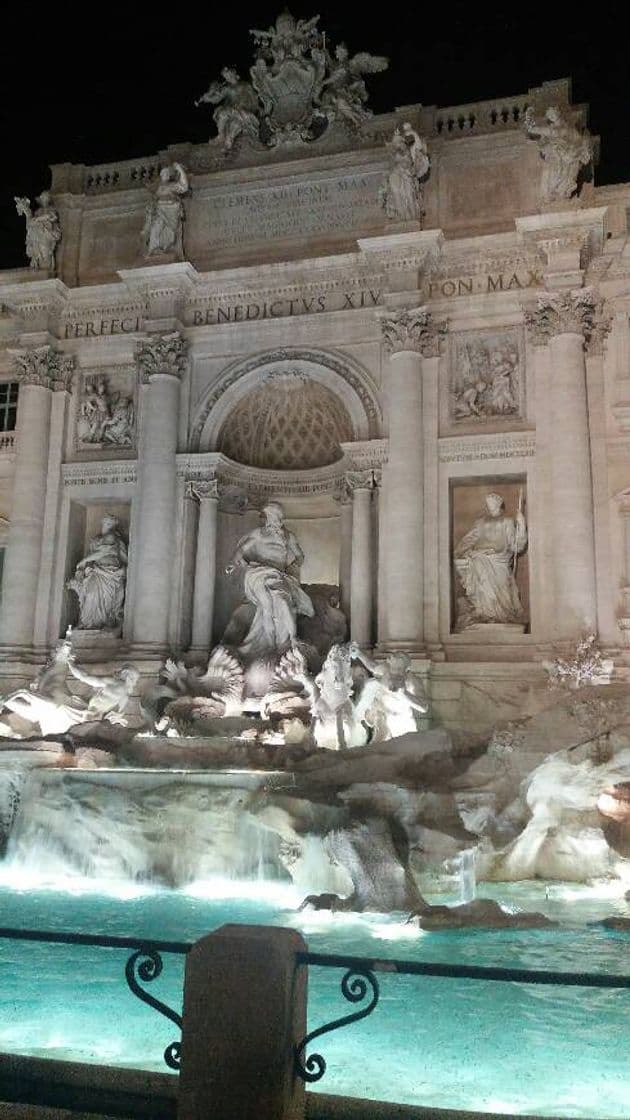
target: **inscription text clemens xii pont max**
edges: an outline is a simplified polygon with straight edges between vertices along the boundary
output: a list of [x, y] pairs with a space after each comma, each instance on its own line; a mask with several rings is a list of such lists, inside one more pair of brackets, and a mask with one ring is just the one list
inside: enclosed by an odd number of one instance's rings
[[342, 176], [330, 179], [213, 194], [201, 199], [195, 220], [206, 226], [205, 242], [214, 250], [249, 244], [253, 241], [309, 236], [341, 230], [367, 228], [379, 222], [378, 191], [382, 181], [382, 170], [360, 175]]

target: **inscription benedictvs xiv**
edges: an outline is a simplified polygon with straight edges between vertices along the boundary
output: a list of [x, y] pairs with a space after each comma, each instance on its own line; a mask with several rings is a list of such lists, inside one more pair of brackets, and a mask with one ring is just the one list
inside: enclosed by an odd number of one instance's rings
[[344, 310], [356, 310], [378, 306], [381, 302], [382, 294], [380, 290], [367, 289], [358, 291], [321, 294], [305, 297], [255, 301], [244, 303], [227, 303], [204, 309], [198, 309], [193, 312], [191, 325], [196, 326], [226, 323], [234, 323]]

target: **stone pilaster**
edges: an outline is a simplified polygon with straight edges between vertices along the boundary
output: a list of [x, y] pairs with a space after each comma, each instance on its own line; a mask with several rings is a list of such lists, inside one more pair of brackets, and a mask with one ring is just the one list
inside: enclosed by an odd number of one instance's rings
[[197, 500], [199, 506], [194, 580], [191, 649], [208, 651], [212, 646], [216, 572], [217, 525], [219, 489], [216, 478], [202, 481], [195, 481], [187, 483], [187, 494]]
[[366, 470], [346, 473], [346, 482], [352, 494], [352, 534], [350, 588], [350, 638], [363, 648], [370, 648], [373, 644], [373, 613], [374, 593], [373, 580], [374, 564], [373, 549], [372, 494], [377, 484], [373, 470]]
[[341, 608], [349, 621], [350, 615], [351, 595], [350, 591], [351, 583], [352, 537], [353, 511], [352, 494], [348, 487], [344, 486], [343, 491], [335, 496], [335, 500], [340, 504], [340, 531], [339, 574], [340, 602]]
[[174, 548], [174, 527], [176, 519], [176, 460], [180, 390], [180, 382], [186, 363], [186, 343], [178, 331], [167, 335], [152, 337], [138, 345], [137, 360], [143, 384], [142, 421], [139, 444], [136, 537], [132, 544], [136, 552], [132, 639], [135, 645], [152, 648], [158, 652], [167, 645]]
[[625, 645], [630, 645], [630, 490], [623, 490], [617, 497], [621, 527], [621, 578], [620, 595], [617, 613], [617, 624], [622, 636]]
[[592, 474], [586, 378], [585, 349], [591, 345], [598, 346], [606, 330], [601, 301], [589, 288], [575, 291], [547, 292], [539, 296], [537, 309], [525, 316], [534, 345], [549, 345], [551, 369], [550, 407], [552, 435], [550, 447], [552, 502], [550, 513], [555, 595], [555, 637], [571, 639], [597, 628], [597, 607]]
[[386, 522], [383, 528], [386, 544], [385, 558], [386, 612], [387, 621], [386, 645], [420, 652], [424, 645], [424, 550], [423, 546], [424, 466], [422, 377], [423, 359], [437, 358], [446, 329], [446, 322], [434, 320], [425, 306], [413, 309], [402, 308], [387, 312], [381, 318], [384, 347], [390, 358], [383, 373], [389, 404], [389, 457], [386, 472]]
[[40, 571], [48, 473], [52, 392], [56, 389], [68, 389], [75, 360], [59, 354], [48, 344], [34, 349], [15, 351], [13, 355], [17, 378], [20, 383], [16, 428], [16, 453], [11, 514], [3, 579], [3, 594], [0, 621], [0, 643], [11, 646], [30, 646], [33, 642], [37, 594]]

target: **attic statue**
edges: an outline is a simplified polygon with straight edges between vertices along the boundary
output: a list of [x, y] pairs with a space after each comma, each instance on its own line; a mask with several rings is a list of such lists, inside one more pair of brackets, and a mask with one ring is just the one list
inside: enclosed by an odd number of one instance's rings
[[587, 168], [593, 163], [594, 149], [593, 141], [588, 132], [579, 130], [573, 122], [565, 119], [557, 107], [551, 105], [545, 112], [543, 122], [537, 124], [531, 108], [527, 109], [525, 116], [525, 130], [528, 138], [538, 141], [539, 152], [544, 164], [540, 188], [541, 202], [546, 203], [572, 198], [578, 191], [578, 178], [582, 168]]
[[16, 211], [26, 219], [26, 239], [25, 246], [30, 268], [54, 272], [56, 247], [62, 238], [58, 212], [52, 204], [50, 193], [45, 191], [35, 200], [36, 208], [32, 210], [28, 198], [15, 197]]
[[173, 252], [179, 255], [183, 254], [183, 233], [184, 210], [182, 199], [189, 191], [188, 177], [182, 165], [178, 161], [161, 169], [157, 189], [147, 208], [143, 230], [143, 239], [146, 255], [151, 256], [156, 254]]

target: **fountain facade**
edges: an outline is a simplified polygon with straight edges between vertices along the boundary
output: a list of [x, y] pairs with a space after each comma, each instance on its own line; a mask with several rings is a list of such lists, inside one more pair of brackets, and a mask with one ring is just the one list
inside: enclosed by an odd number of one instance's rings
[[0, 375], [17, 393], [17, 428], [0, 467], [0, 506], [6, 550], [0, 620], [2, 843], [10, 860], [58, 860], [76, 870], [184, 886], [200, 876], [268, 874], [361, 909], [413, 908], [424, 879], [458, 867], [463, 905], [473, 904], [474, 881], [627, 877], [627, 782], [625, 595], [628, 571], [626, 421], [613, 387], [627, 373], [628, 319], [619, 287], [629, 198], [626, 188], [597, 188], [583, 179], [598, 150], [564, 82], [549, 83], [511, 100], [507, 113], [486, 101], [463, 114], [471, 129], [452, 129], [450, 112], [413, 106], [374, 118], [367, 107], [367, 74], [375, 82], [387, 59], [331, 49], [317, 23], [283, 15], [268, 32], [256, 32], [250, 80], [226, 70], [199, 101], [213, 105], [216, 138], [110, 168], [54, 167], [52, 187], [34, 210], [21, 198], [30, 268], [1, 275]]

